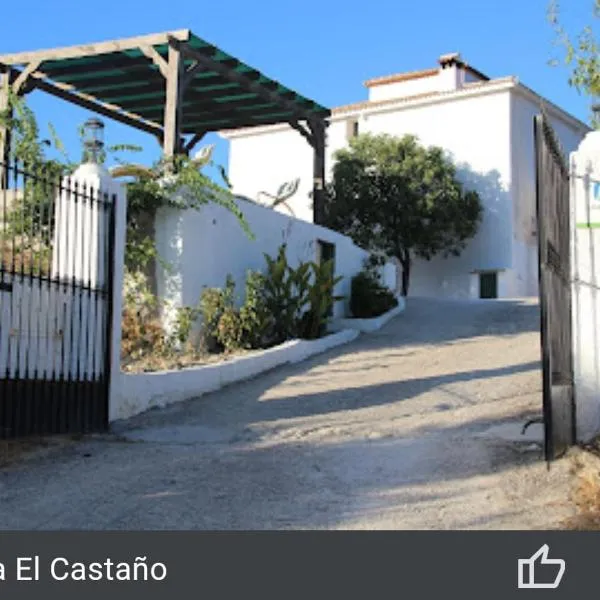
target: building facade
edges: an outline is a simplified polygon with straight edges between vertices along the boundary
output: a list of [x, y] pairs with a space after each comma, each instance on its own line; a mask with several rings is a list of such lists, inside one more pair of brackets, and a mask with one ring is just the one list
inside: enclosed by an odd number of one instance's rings
[[[587, 125], [538, 95], [514, 77], [491, 79], [462, 61], [459, 54], [441, 56], [436, 68], [367, 80], [368, 97], [366, 101], [334, 108], [327, 134], [327, 177], [331, 176], [335, 152], [347, 145], [352, 136], [364, 133], [401, 135], [414, 134], [423, 144], [441, 146], [455, 162], [458, 176], [465, 186], [478, 192], [484, 205], [484, 217], [478, 233], [459, 257], [426, 261], [416, 260], [411, 272], [410, 295], [467, 298], [533, 296], [537, 294], [537, 257], [534, 136], [533, 119], [543, 108], [549, 116], [566, 154], [575, 150], [589, 129]], [[271, 202], [270, 197], [285, 181], [299, 179], [298, 189], [290, 199], [274, 208], [309, 221], [313, 218], [311, 195], [313, 180], [312, 152], [299, 133], [285, 124], [269, 127], [221, 132], [230, 142], [229, 177], [235, 193], [260, 202]]]

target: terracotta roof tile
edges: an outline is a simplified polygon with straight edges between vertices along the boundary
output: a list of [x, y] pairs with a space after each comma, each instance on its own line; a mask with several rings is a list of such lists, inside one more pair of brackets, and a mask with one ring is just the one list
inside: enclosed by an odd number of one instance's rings
[[337, 114], [359, 110], [365, 108], [369, 108], [402, 102], [425, 98], [438, 96], [442, 93], [438, 91], [431, 92], [426, 92], [409, 96], [400, 97], [377, 101], [364, 101], [332, 108], [332, 114]]
[[493, 80], [487, 80], [465, 83], [462, 88], [456, 90], [440, 91], [434, 91], [376, 101], [364, 101], [346, 105], [339, 106], [332, 109], [332, 115], [341, 114], [367, 108], [397, 104], [428, 98], [432, 98], [440, 96], [446, 96], [456, 94], [465, 91], [480, 87], [485, 87], [489, 85], [512, 81], [513, 77], [506, 77]]
[[371, 87], [393, 83], [428, 77], [437, 75], [439, 70], [435, 68], [430, 69], [401, 73], [369, 79], [363, 83], [367, 87]]

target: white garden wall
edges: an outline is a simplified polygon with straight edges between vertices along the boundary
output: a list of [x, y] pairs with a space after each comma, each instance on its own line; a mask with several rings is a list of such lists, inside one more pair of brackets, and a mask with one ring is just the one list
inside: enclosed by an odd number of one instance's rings
[[[317, 260], [318, 240], [335, 244], [335, 274], [344, 277], [336, 289], [336, 294], [347, 298], [334, 307], [334, 317], [347, 316], [351, 277], [361, 270], [368, 253], [354, 245], [350, 239], [338, 233], [303, 220], [286, 216], [269, 208], [244, 200], [237, 201], [255, 238], [249, 238], [233, 215], [223, 208], [213, 204], [203, 207], [200, 211], [192, 210], [164, 209], [157, 216], [155, 228], [158, 254], [170, 265], [169, 269], [158, 268], [158, 295], [171, 303], [173, 307], [197, 305], [204, 287], [223, 287], [227, 274], [231, 274], [235, 281], [240, 303], [243, 299], [246, 274], [249, 269], [264, 271], [266, 265], [264, 253], [275, 256], [281, 243], [286, 243], [288, 260], [295, 267], [299, 262]], [[384, 278], [390, 288], [395, 289], [395, 266], [391, 264], [384, 269]]]
[[133, 374], [120, 373], [115, 375], [116, 386], [111, 404], [110, 421], [126, 419], [152, 408], [156, 408], [194, 398], [219, 389], [224, 386], [250, 378], [281, 365], [298, 362], [353, 340], [360, 334], [358, 330], [346, 329], [317, 340], [292, 340], [275, 347], [254, 352], [246, 356], [235, 357], [231, 360], [173, 371]]

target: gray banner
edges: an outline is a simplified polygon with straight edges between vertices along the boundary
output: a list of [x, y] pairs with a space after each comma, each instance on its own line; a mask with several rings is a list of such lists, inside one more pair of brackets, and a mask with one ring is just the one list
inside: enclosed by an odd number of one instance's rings
[[159, 532], [67, 532], [15, 533], [0, 533], [0, 599], [78, 598], [130, 599], [139, 593], [147, 600], [158, 598], [237, 598], [241, 597], [282, 598], [296, 597], [429, 598], [452, 597], [486, 599], [524, 598], [552, 594], [552, 598], [572, 598], [576, 592], [596, 593], [599, 566], [600, 534], [572, 532], [297, 532], [233, 533]]

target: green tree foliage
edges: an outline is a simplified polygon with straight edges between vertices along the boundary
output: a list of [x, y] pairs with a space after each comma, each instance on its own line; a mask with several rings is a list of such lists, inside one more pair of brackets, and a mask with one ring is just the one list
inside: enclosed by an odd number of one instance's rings
[[[548, 19], [555, 32], [555, 43], [564, 53], [564, 62], [570, 69], [569, 84], [576, 88], [579, 92], [590, 97], [592, 103], [596, 103], [600, 97], [600, 44], [597, 34], [597, 25], [587, 25], [574, 38], [567, 32], [561, 21], [561, 13], [558, 0], [551, 0], [548, 11]], [[600, 18], [600, 0], [592, 0], [590, 7], [592, 11], [592, 17], [596, 19]], [[599, 117], [595, 115], [592, 119], [594, 126], [600, 125]], [[553, 60], [552, 63], [556, 65], [559, 61]]]
[[384, 135], [365, 134], [352, 139], [349, 147], [336, 153], [332, 182], [328, 187], [325, 204], [325, 225], [352, 237], [356, 244], [370, 251], [382, 253], [399, 260], [403, 268], [402, 285], [403, 296], [408, 293], [412, 261], [416, 256], [428, 260], [437, 255], [458, 256], [477, 231], [482, 215], [482, 206], [477, 192], [464, 190], [457, 178], [455, 167], [439, 147], [426, 148], [419, 144], [416, 137], [408, 135], [401, 138]]
[[358, 318], [369, 318], [378, 317], [398, 305], [398, 301], [391, 291], [383, 285], [373, 272], [365, 269], [353, 277], [351, 281], [351, 289], [350, 310], [353, 317]]

